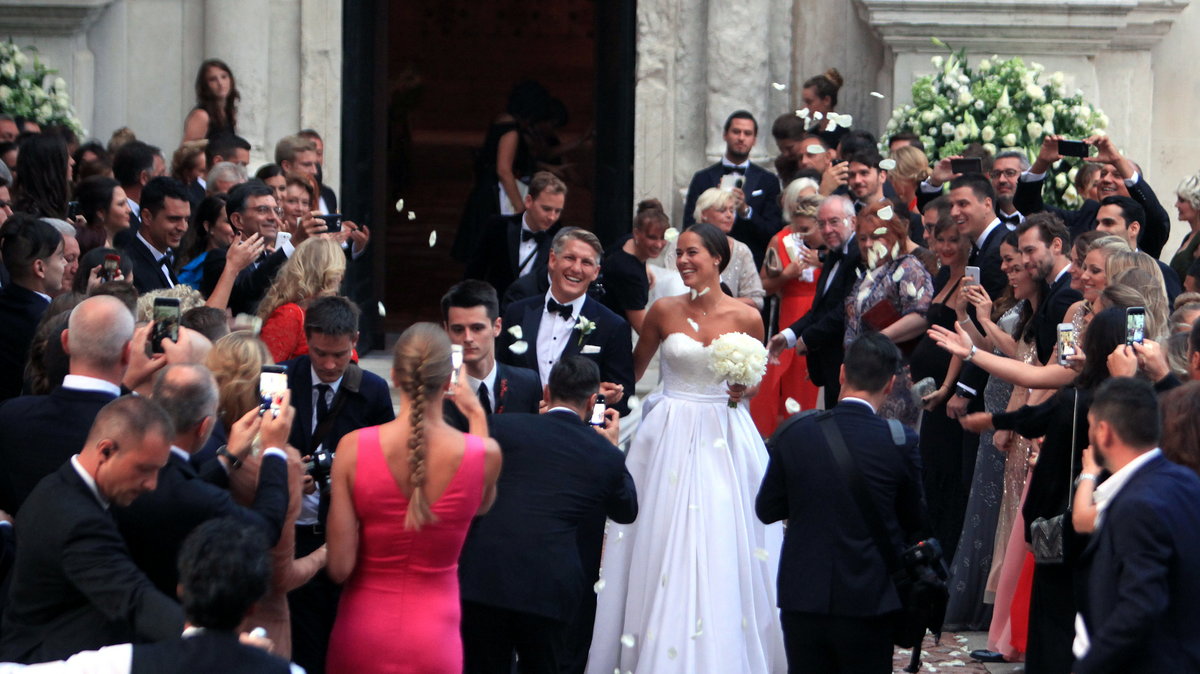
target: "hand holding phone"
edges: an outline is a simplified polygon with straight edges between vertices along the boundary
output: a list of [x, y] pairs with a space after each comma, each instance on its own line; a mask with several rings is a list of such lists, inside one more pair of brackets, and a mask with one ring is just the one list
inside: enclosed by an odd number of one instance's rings
[[1128, 307], [1126, 310], [1126, 345], [1142, 344], [1145, 336], [1145, 307]]
[[1077, 354], [1075, 325], [1072, 323], [1059, 323], [1057, 327], [1058, 364], [1063, 367], [1070, 367], [1069, 358]]
[[1090, 145], [1085, 141], [1081, 140], [1070, 140], [1061, 138], [1057, 140], [1058, 152], [1061, 156], [1068, 157], [1078, 157], [1083, 158], [1089, 156]]
[[963, 282], [966, 284], [981, 284], [981, 274], [979, 266], [967, 266], [965, 269]]
[[596, 399], [589, 422], [592, 426], [604, 426], [605, 422], [605, 413], [606, 409], [605, 398], [603, 394], [597, 394]]
[[260, 416], [270, 409], [274, 417], [278, 416], [281, 408], [281, 401], [284, 393], [287, 389], [287, 370], [285, 366], [275, 365], [264, 365], [261, 370], [259, 383], [260, 403]]
[[341, 224], [343, 217], [341, 214], [327, 214], [315, 216], [326, 224], [326, 233], [338, 233], [342, 229]]
[[154, 326], [151, 336], [150, 343], [151, 353], [163, 353], [162, 340], [167, 339], [178, 343], [181, 313], [180, 302], [179, 298], [159, 297], [154, 300], [152, 315]]
[[971, 174], [982, 174], [982, 159], [977, 157], [965, 157], [951, 159], [951, 173], [956, 174], [964, 175]]

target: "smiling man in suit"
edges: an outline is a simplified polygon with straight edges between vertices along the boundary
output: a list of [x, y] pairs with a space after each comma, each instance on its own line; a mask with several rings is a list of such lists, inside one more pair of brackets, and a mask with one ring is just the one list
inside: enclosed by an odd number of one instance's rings
[[1055, 214], [1044, 212], [1031, 215], [1017, 229], [1019, 250], [1023, 264], [1030, 274], [1044, 284], [1043, 296], [1034, 315], [1035, 339], [1038, 359], [1041, 363], [1046, 364], [1057, 343], [1057, 324], [1064, 322], [1067, 309], [1082, 297], [1080, 293], [1070, 287], [1070, 236], [1064, 223]]
[[133, 269], [135, 286], [140, 293], [174, 287], [178, 282], [175, 272], [177, 250], [188, 228], [191, 212], [191, 205], [186, 187], [176, 179], [168, 177], [157, 177], [148, 182], [142, 190], [142, 225], [137, 233], [124, 249], [124, 253], [129, 259]]
[[[537, 413], [542, 394], [540, 379], [536, 371], [497, 362], [495, 355], [496, 338], [501, 334], [502, 325], [495, 289], [485, 282], [469, 279], [456, 284], [443, 297], [441, 301], [444, 328], [453, 344], [463, 346], [463, 361], [471, 388], [475, 391], [487, 415], [518, 412]], [[451, 399], [443, 402], [444, 417], [448, 424], [463, 432], [468, 432], [468, 422]]]
[[854, 207], [849, 199], [839, 196], [825, 198], [818, 211], [818, 225], [828, 247], [815, 298], [809, 311], [793, 324], [771, 338], [768, 346], [773, 359], [785, 348], [795, 347], [798, 352], [807, 355], [809, 376], [815, 385], [824, 386], [825, 409], [830, 409], [837, 403], [839, 391], [838, 373], [843, 357], [843, 343], [845, 328], [844, 298], [857, 279], [861, 253], [855, 240], [856, 218]]
[[575, 227], [560, 231], [554, 238], [548, 262], [550, 288], [545, 295], [526, 298], [509, 306], [504, 316], [501, 348], [496, 357], [504, 363], [536, 370], [543, 386], [547, 385], [551, 369], [563, 356], [580, 355], [593, 359], [600, 367], [602, 381], [600, 390], [609, 406], [616, 407], [623, 416], [629, 412], [625, 392], [632, 392], [634, 386], [631, 329], [626, 321], [599, 302], [588, 296], [586, 290], [599, 274], [602, 249], [599, 240], [590, 232]]
[[726, 175], [737, 174], [731, 189], [736, 198], [736, 218], [730, 234], [734, 238], [746, 244], [754, 255], [756, 267], [760, 267], [772, 236], [778, 232], [783, 223], [779, 201], [780, 187], [778, 177], [748, 160], [756, 141], [758, 126], [754, 116], [749, 111], [739, 110], [731, 114], [724, 126], [725, 153], [720, 161], [695, 173], [689, 186], [684, 211], [684, 227], [694, 224], [694, 212], [697, 199], [707, 189], [721, 186]]
[[558, 222], [564, 207], [568, 189], [561, 179], [551, 173], [543, 171], [535, 173], [530, 181], [528, 193], [524, 201], [525, 210], [518, 214], [493, 218], [484, 228], [471, 260], [467, 265], [465, 277], [486, 281], [491, 284], [499, 296], [503, 297], [508, 287], [518, 279], [531, 274], [544, 274], [547, 266], [551, 240], [563, 226]]

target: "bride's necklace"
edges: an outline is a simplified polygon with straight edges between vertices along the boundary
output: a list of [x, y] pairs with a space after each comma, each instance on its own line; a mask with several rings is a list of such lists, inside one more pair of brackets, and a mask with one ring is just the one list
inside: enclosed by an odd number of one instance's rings
[[701, 297], [702, 298], [711, 291], [711, 287], [706, 287], [699, 291], [690, 288], [690, 306], [695, 310], [699, 310], [700, 316], [705, 317], [708, 315], [708, 310], [702, 307]]

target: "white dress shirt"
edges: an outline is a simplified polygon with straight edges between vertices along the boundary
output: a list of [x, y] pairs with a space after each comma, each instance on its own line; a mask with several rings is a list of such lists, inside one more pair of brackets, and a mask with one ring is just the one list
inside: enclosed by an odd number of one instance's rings
[[496, 390], [495, 383], [497, 376], [498, 367], [494, 359], [491, 370], [487, 373], [483, 379], [477, 379], [467, 373], [468, 383], [473, 391], [477, 393], [480, 385], [482, 384], [486, 385], [489, 398], [489, 412], [494, 412], [496, 408]]
[[[151, 252], [157, 260], [166, 255], [167, 251], [161, 251], [151, 244], [143, 235], [140, 230], [136, 236]], [[162, 271], [166, 280], [168, 287], [173, 288], [175, 284], [171, 278], [171, 273], [165, 260], [159, 265]]]
[[[305, 494], [302, 499], [301, 509], [295, 524], [306, 526], [317, 524], [320, 498], [319, 490], [309, 494]], [[316, 385], [322, 383], [316, 371], [310, 365], [312, 386], [311, 397], [312, 404], [311, 425], [311, 432], [315, 432], [317, 425], [317, 398], [319, 394]], [[326, 405], [331, 408], [333, 400], [339, 389], [344, 377], [341, 377], [333, 382], [329, 383], [330, 389], [326, 394]], [[321, 446], [312, 448], [314, 452]]]
[[571, 318], [564, 318], [556, 313], [552, 314], [545, 308], [548, 301], [553, 298], [553, 289], [546, 293], [542, 304], [541, 317], [536, 346], [536, 358], [542, 386], [547, 386], [550, 371], [556, 362], [560, 359], [568, 340], [574, 338], [574, 331], [586, 300], [586, 292], [568, 303], [554, 299], [561, 304], [569, 304], [573, 311]]
[[64, 377], [61, 387], [68, 389], [82, 391], [108, 393], [116, 397], [121, 396], [121, 390], [119, 386], [108, 381], [83, 375], [68, 374]]

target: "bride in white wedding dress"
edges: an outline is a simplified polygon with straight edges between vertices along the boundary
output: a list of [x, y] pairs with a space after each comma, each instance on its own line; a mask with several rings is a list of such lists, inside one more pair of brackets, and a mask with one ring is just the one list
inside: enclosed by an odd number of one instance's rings
[[767, 462], [766, 450], [742, 399], [746, 388], [726, 385], [712, 369], [708, 345], [722, 334], [741, 331], [762, 340], [763, 327], [759, 312], [721, 292], [719, 275], [730, 255], [725, 235], [711, 225], [699, 224], [683, 232], [676, 241], [677, 266], [690, 294], [659, 299], [648, 311], [635, 353], [635, 374], [639, 380], [660, 343], [664, 390], [642, 404], [643, 419], [627, 456], [627, 466], [636, 483], [639, 500], [639, 519], [632, 525], [608, 524], [594, 633], [587, 670], [588, 674], [718, 673], [754, 674], [787, 671], [776, 601], [776, 572], [783, 533], [780, 525], [765, 526], [754, 516], [754, 502]]

